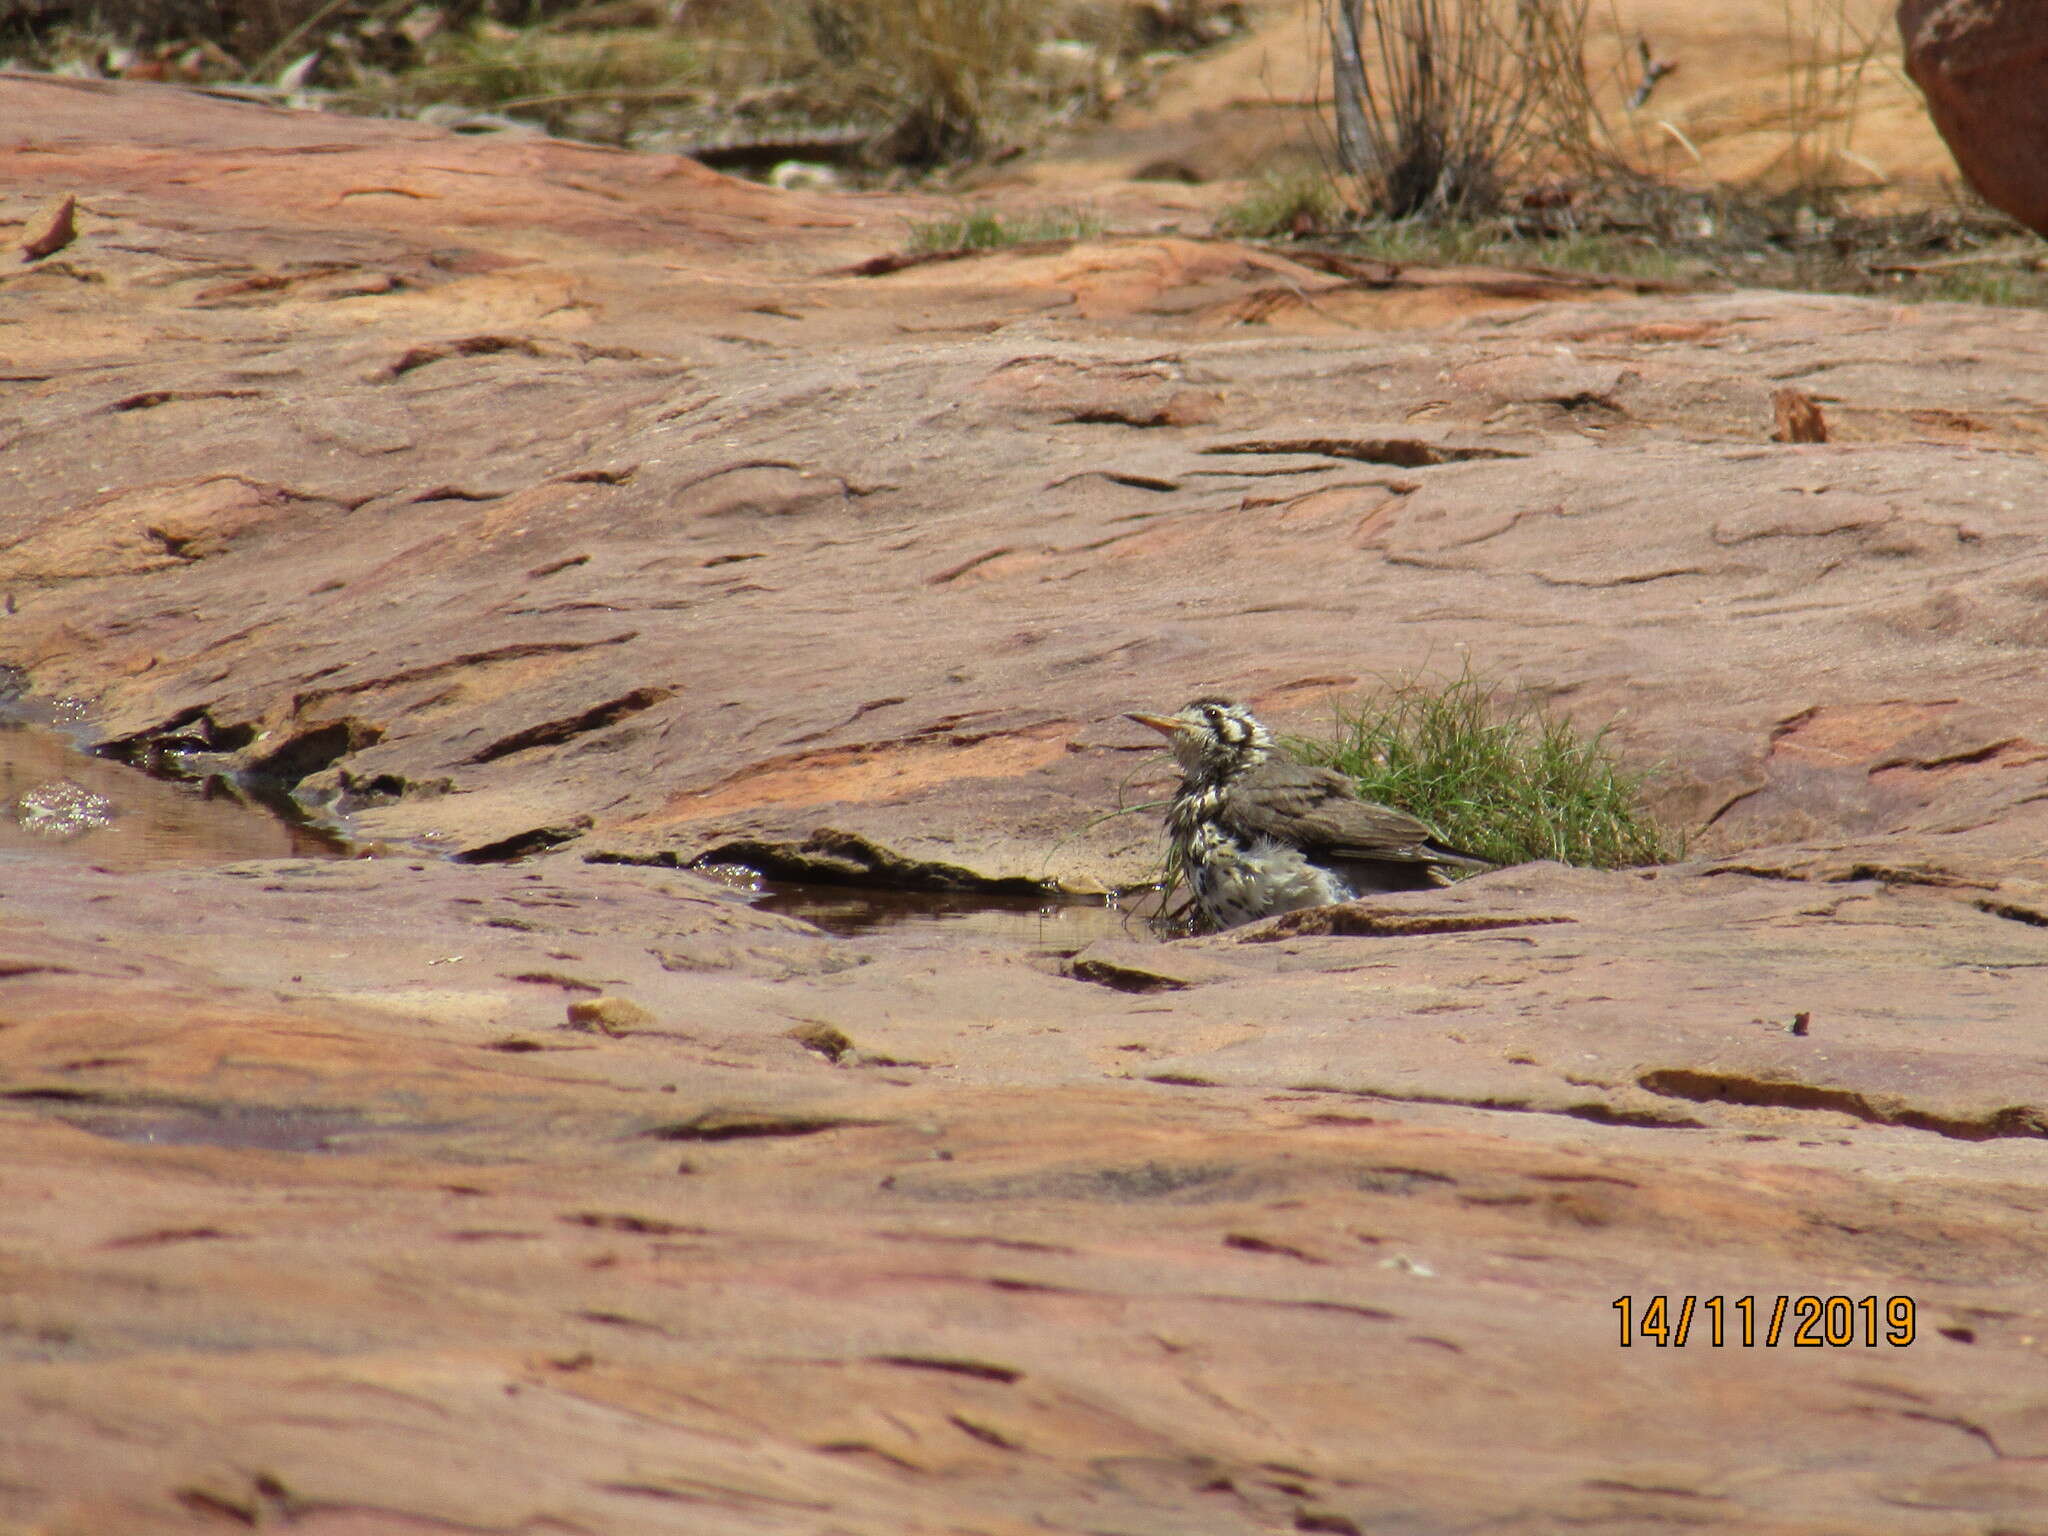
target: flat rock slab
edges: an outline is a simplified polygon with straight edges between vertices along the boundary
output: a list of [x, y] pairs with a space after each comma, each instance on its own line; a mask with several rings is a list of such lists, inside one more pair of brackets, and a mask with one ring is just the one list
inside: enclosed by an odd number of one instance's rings
[[[2043, 932], [2048, 916], [2041, 442], [2048, 326], [2038, 315], [1345, 264], [1154, 232], [929, 263], [886, 261], [936, 202], [774, 193], [675, 160], [272, 111], [160, 89], [3, 76], [8, 218], [75, 196], [75, 239], [0, 276], [9, 329], [0, 659], [136, 755], [254, 772], [381, 842], [380, 858], [177, 867], [0, 859], [0, 1423], [0, 1526], [52, 1533], [288, 1524], [311, 1531], [1543, 1531], [1684, 1524], [1747, 1532], [2016, 1530], [2040, 1508], [2048, 1439]], [[1138, 922], [1005, 944], [911, 923], [837, 939], [683, 869], [699, 857], [860, 882], [1098, 892], [1144, 879], [1158, 857], [1154, 800], [1164, 777], [1123, 714], [1222, 686], [1303, 727], [1337, 694], [1464, 654], [1613, 736], [1697, 837], [1687, 864], [1608, 875], [1537, 865], [1169, 944]], [[1722, 1298], [1723, 1344], [1619, 1343], [1657, 1297]], [[1772, 393], [1792, 381], [1823, 404], [1830, 443], [1773, 444]]]
[[[1364, 938], [1243, 933], [1192, 946], [1106, 940], [1074, 955], [824, 937], [680, 873], [597, 868], [567, 857], [501, 870], [383, 860], [112, 874], [77, 868], [0, 901], [0, 1116], [14, 1191], [0, 1220], [7, 1285], [3, 1511], [29, 1529], [178, 1529], [196, 1512], [362, 1529], [554, 1522], [604, 1530], [902, 1530], [906, 1523], [1230, 1531], [1319, 1520], [1449, 1531], [1482, 1521], [1642, 1523], [1673, 1498], [1729, 1530], [1934, 1530], [1984, 1496], [2025, 1508], [2024, 1462], [2048, 1418], [2039, 1388], [2043, 1073], [2024, 1067], [2013, 993], [2039, 953], [2028, 929], [1936, 896], [1872, 889], [1857, 992], [1833, 925], [1791, 916], [1803, 894], [1776, 881], [1667, 873], [1662, 937], [1644, 930], [1635, 880], [1570, 873], [1413, 899], [1419, 909], [1543, 912], [1567, 922]], [[1756, 1346], [1619, 1347], [1616, 1299], [1761, 1295]], [[1807, 1351], [1761, 1342], [1776, 1295], [1879, 1297], [1879, 1344]], [[618, 1032], [572, 1028], [568, 1005], [602, 994], [636, 1005]], [[1933, 929], [1969, 972], [1879, 958]], [[1749, 934], [1774, 923], [1770, 967], [1740, 974]], [[1101, 983], [1142, 973], [1180, 980], [1173, 992]], [[1490, 1477], [1472, 1479], [1459, 1448], [1485, 1443]], [[1815, 1003], [1806, 1035], [1787, 1031], [1789, 1000]], [[1921, 997], [1945, 977], [1957, 986], [1945, 1015]]]

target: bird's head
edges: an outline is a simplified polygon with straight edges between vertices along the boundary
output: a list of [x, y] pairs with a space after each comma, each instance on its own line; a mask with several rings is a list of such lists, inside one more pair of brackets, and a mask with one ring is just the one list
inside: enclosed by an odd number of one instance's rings
[[1245, 706], [1217, 696], [1201, 696], [1170, 716], [1133, 712], [1125, 717], [1166, 735], [1169, 748], [1184, 776], [1191, 779], [1221, 779], [1265, 757], [1273, 748], [1272, 736]]

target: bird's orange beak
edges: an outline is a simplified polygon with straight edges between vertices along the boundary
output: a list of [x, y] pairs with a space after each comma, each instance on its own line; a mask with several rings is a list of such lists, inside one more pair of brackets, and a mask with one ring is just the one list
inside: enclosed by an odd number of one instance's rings
[[1180, 729], [1182, 722], [1173, 717], [1137, 712], [1128, 713], [1123, 717], [1170, 737]]

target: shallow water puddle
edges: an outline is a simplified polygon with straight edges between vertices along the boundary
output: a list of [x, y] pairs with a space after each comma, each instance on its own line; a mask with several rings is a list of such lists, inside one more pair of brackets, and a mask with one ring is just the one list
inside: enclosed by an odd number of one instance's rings
[[[200, 785], [173, 781], [85, 751], [65, 732], [39, 720], [0, 717], [0, 863], [56, 859], [115, 872], [276, 859], [349, 857], [343, 841], [250, 800], [218, 779]], [[1155, 938], [1146, 911], [1086, 899], [964, 891], [905, 890], [771, 881], [736, 865], [698, 871], [742, 891], [758, 909], [798, 918], [840, 937], [972, 939], [1035, 948], [1074, 950], [1102, 938]]]
[[760, 881], [752, 903], [758, 909], [801, 919], [839, 937], [865, 937], [886, 933], [893, 937], [909, 937], [920, 929], [939, 937], [985, 939], [1037, 948], [1075, 949], [1100, 939], [1154, 937], [1148, 920], [1133, 911], [1095, 901], [1039, 896], [1007, 896], [980, 892], [905, 890]]
[[350, 1110], [249, 1105], [174, 1110], [95, 1107], [65, 1110], [55, 1117], [77, 1129], [129, 1144], [167, 1146], [207, 1146], [293, 1152], [337, 1152], [370, 1150], [365, 1140], [396, 1131], [423, 1132], [447, 1127], [422, 1125], [397, 1126], [381, 1123]]
[[139, 769], [89, 754], [61, 731], [27, 721], [0, 722], [0, 859], [62, 859], [118, 871], [292, 857], [343, 857], [347, 850], [335, 839], [237, 797], [216, 782], [204, 787], [157, 779]]

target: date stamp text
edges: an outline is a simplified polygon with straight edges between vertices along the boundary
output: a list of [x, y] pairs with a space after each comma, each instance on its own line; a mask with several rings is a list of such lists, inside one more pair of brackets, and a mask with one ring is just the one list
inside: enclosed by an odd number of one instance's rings
[[1660, 1294], [1641, 1299], [1621, 1295], [1612, 1304], [1619, 1315], [1619, 1344], [1626, 1349], [1645, 1342], [1661, 1348], [1703, 1343], [1716, 1347], [1874, 1348], [1884, 1345], [1903, 1348], [1915, 1342], [1918, 1315], [1915, 1300], [1906, 1296], [1709, 1296]]

